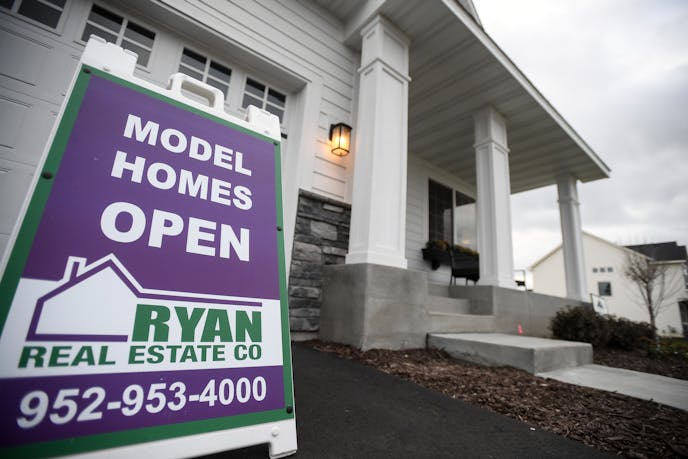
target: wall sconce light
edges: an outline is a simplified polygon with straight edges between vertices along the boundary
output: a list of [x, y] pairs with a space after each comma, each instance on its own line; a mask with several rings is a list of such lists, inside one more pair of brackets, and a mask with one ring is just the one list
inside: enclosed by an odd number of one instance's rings
[[330, 125], [329, 137], [331, 145], [331, 152], [338, 156], [344, 156], [349, 154], [351, 133], [352, 127], [343, 123], [338, 123]]

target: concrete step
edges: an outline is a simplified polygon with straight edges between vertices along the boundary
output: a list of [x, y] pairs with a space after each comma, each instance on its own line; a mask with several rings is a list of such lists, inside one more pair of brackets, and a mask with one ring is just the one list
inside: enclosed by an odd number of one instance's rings
[[426, 310], [431, 313], [460, 314], [471, 314], [471, 304], [469, 300], [463, 299], [451, 298], [444, 296], [427, 295]]
[[490, 333], [495, 331], [495, 317], [491, 315], [459, 314], [453, 313], [433, 312], [427, 311], [427, 322], [430, 333], [460, 333], [475, 332]]
[[505, 365], [525, 370], [533, 374], [584, 365], [592, 364], [592, 348], [591, 344], [495, 333], [431, 333], [428, 337], [428, 347], [442, 349], [455, 358], [484, 365], [493, 366]]
[[449, 284], [442, 284], [428, 283], [428, 294], [436, 296], [448, 297], [450, 296], [449, 289]]

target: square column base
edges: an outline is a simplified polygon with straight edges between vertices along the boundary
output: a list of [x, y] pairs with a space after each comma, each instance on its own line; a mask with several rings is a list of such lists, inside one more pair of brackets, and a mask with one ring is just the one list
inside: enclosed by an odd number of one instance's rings
[[426, 331], [423, 307], [427, 297], [427, 275], [421, 272], [367, 263], [324, 266], [323, 297], [321, 309], [319, 335], [321, 340], [348, 344], [364, 350], [375, 348], [396, 349], [425, 347]]

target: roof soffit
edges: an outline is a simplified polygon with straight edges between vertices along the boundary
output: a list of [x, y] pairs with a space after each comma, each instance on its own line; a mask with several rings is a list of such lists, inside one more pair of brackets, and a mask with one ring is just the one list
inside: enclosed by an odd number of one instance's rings
[[411, 38], [409, 102], [409, 152], [450, 172], [468, 183], [475, 184], [475, 162], [473, 146], [473, 113], [486, 104], [493, 105], [508, 121], [512, 193], [554, 184], [559, 175], [570, 174], [585, 182], [609, 177], [610, 169], [539, 92], [487, 34], [459, 0], [366, 0], [356, 13], [351, 14], [346, 25], [349, 46], [360, 48], [360, 29], [377, 14], [385, 16]]

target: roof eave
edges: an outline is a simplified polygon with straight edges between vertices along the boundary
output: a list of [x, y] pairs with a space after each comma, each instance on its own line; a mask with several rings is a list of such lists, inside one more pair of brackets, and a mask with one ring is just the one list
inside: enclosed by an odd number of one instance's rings
[[483, 45], [505, 69], [560, 127], [593, 162], [598, 168], [603, 178], [609, 178], [611, 170], [604, 162], [537, 89], [483, 29], [455, 0], [441, 0], [445, 5]]

